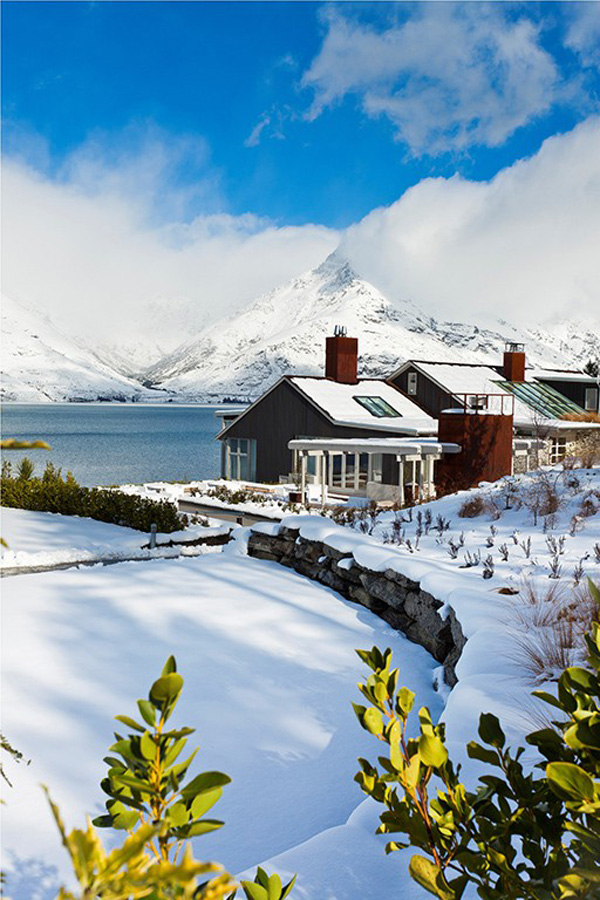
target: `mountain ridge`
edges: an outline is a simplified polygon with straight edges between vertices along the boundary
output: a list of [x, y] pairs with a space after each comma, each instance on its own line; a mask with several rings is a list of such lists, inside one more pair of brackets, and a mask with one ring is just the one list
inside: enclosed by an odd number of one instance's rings
[[152, 348], [122, 346], [117, 339], [109, 346], [68, 337], [45, 318], [6, 300], [3, 311], [3, 399], [20, 401], [93, 399], [176, 400], [220, 403], [224, 399], [253, 400], [284, 374], [315, 375], [323, 374], [325, 337], [338, 325], [345, 326], [349, 334], [359, 338], [359, 376], [364, 377], [388, 377], [407, 358], [460, 362], [498, 363], [506, 340], [526, 343], [528, 363], [541, 367], [574, 368], [600, 353], [600, 335], [583, 322], [556, 322], [544, 327], [519, 329], [500, 319], [484, 325], [443, 321], [425, 313], [410, 299], [393, 305], [377, 288], [360, 277], [347, 260], [336, 251], [316, 267], [261, 295], [233, 316], [217, 321], [145, 369], [139, 360], [161, 350], [157, 341]]

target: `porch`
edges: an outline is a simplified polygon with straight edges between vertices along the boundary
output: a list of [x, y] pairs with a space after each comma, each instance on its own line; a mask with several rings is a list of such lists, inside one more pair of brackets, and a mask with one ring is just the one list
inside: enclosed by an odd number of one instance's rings
[[[322, 505], [326, 502], [328, 494], [346, 494], [376, 500], [392, 500], [402, 505], [408, 502], [422, 500], [435, 495], [434, 465], [444, 454], [460, 452], [460, 445], [453, 443], [442, 443], [433, 438], [397, 438], [367, 438], [337, 439], [317, 438], [295, 439], [287, 443], [294, 455], [294, 470], [298, 475], [301, 494], [305, 498], [308, 484], [318, 486]], [[393, 483], [390, 476], [391, 469], [397, 474]]]

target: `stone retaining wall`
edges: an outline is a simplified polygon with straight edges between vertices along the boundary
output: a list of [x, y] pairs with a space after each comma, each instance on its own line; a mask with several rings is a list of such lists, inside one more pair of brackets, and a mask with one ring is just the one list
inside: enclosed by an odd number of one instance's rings
[[253, 557], [278, 562], [338, 592], [348, 599], [367, 608], [412, 640], [425, 648], [444, 666], [446, 684], [453, 686], [457, 681], [455, 667], [466, 641], [460, 625], [452, 609], [444, 619], [439, 613], [442, 603], [430, 594], [420, 588], [418, 583], [391, 569], [380, 572], [372, 571], [358, 564], [351, 553], [343, 553], [320, 541], [303, 539], [296, 529], [282, 526], [277, 534], [251, 532], [248, 543], [248, 554]]

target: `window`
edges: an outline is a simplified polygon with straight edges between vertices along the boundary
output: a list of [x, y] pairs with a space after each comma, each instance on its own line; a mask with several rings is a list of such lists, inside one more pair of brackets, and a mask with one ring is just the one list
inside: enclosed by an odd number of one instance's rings
[[468, 409], [475, 410], [480, 410], [487, 409], [488, 405], [488, 399], [487, 395], [469, 395], [467, 398], [467, 403]]
[[588, 411], [598, 412], [598, 388], [586, 388], [585, 393], [585, 410]]
[[556, 463], [563, 459], [566, 453], [566, 437], [556, 437], [551, 440], [550, 461], [552, 464]]
[[383, 483], [383, 473], [382, 469], [383, 465], [383, 458], [382, 454], [373, 454], [371, 458], [371, 481], [378, 483]]
[[256, 441], [251, 439], [234, 439], [232, 438], [225, 441], [226, 451], [226, 477], [232, 480], [249, 481], [256, 480]]
[[382, 398], [375, 396], [354, 396], [354, 399], [362, 406], [373, 416], [381, 418], [384, 417], [401, 417], [401, 414]]
[[413, 396], [417, 394], [417, 372], [411, 370], [408, 374], [407, 387], [407, 391], [410, 396]]

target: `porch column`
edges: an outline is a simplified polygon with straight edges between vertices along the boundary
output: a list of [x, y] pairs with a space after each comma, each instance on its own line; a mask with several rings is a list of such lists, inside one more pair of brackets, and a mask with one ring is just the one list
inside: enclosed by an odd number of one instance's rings
[[403, 457], [399, 456], [397, 457], [399, 464], [399, 500], [400, 506], [403, 506], [405, 501], [404, 482], [404, 462]]
[[301, 490], [302, 504], [306, 504], [306, 476], [307, 458], [307, 454], [305, 450], [300, 451], [301, 475]]
[[326, 504], [327, 484], [327, 475], [328, 455], [327, 451], [323, 451], [321, 461], [321, 504], [323, 508]]
[[[423, 501], [424, 497], [424, 467], [427, 463], [426, 459], [422, 455], [419, 465], [419, 469], [418, 492], [419, 500]], [[415, 471], [417, 464], [415, 461]]]

